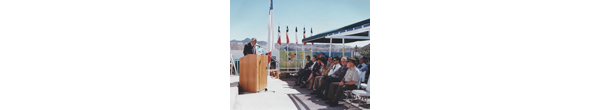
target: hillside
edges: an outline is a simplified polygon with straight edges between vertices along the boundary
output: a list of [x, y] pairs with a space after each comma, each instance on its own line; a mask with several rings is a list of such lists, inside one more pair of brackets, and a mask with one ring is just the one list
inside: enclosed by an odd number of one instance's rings
[[[233, 50], [243, 50], [243, 46], [250, 42], [250, 38], [247, 38], [243, 40], [235, 40], [235, 39], [230, 41], [230, 49]], [[276, 44], [275, 47], [281, 50], [285, 50], [287, 46], [287, 49], [289, 51], [297, 51], [295, 50], [301, 51], [303, 46], [301, 43], [297, 44], [295, 44], [295, 42], [287, 45], [284, 43], [281, 45]], [[309, 51], [312, 46], [313, 51], [320, 51], [324, 52], [325, 51], [329, 51], [329, 44], [317, 44], [311, 45], [309, 42], [306, 46], [305, 44], [304, 47], [305, 51]], [[342, 50], [342, 45], [338, 44], [334, 44], [333, 46], [332, 44], [332, 51], [335, 52], [341, 52]], [[258, 41], [257, 44], [262, 47], [265, 47], [267, 43], [266, 41]], [[355, 46], [346, 45], [346, 51], [353, 51], [355, 47]], [[358, 49], [363, 48], [363, 47], [357, 47]], [[367, 47], [370, 45], [366, 45], [368, 46], [364, 46]]]

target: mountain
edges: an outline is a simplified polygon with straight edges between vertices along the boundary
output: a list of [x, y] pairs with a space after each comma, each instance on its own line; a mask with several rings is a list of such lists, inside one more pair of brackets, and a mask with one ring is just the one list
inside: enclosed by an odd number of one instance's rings
[[[229, 41], [232, 42], [241, 42], [245, 44], [251, 41], [251, 39], [250, 38], [246, 38], [243, 40], [234, 40], [236, 39]], [[265, 45], [268, 43], [265, 41], [257, 41], [257, 44], [261, 45]]]
[[[283, 45], [275, 44], [275, 49], [285, 50], [286, 47], [288, 47], [290, 51], [301, 50], [302, 50], [302, 47], [307, 51], [311, 49], [311, 48], [315, 51], [325, 52], [329, 51], [329, 44], [318, 43], [313, 46], [309, 43], [308, 44], [304, 46], [302, 46], [302, 43], [297, 44], [293, 43], [290, 42], [289, 46], [284, 43], [281, 44]], [[244, 45], [246, 45], [249, 41], [250, 43], [250, 38], [246, 38], [243, 40], [235, 40], [235, 39], [230, 41], [230, 46], [231, 50], [242, 50]], [[332, 44], [332, 51], [335, 52], [341, 52], [342, 50], [342, 45], [338, 44], [334, 44], [333, 46]], [[346, 51], [354, 51], [355, 46], [350, 45], [346, 45]], [[261, 46], [266, 46], [268, 42], [264, 41], [258, 41], [257, 44]], [[357, 47], [360, 49], [368, 49], [370, 45], [370, 44], [363, 47]]]
[[267, 45], [267, 42], [265, 41], [257, 41], [257, 44], [263, 45]]

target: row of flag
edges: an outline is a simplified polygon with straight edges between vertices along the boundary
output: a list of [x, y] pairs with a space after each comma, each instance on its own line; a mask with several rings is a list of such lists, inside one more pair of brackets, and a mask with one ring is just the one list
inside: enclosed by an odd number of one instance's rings
[[[274, 47], [274, 45], [271, 45], [271, 41], [275, 40], [274, 39], [274, 25], [273, 19], [274, 21], [273, 14], [273, 0], [270, 0], [269, 15], [268, 31], [268, 44], [267, 48], [268, 62], [271, 62], [272, 51]], [[278, 25], [278, 38], [277, 42], [280, 46], [281, 44], [281, 35], [280, 28]], [[289, 29], [286, 25], [286, 40], [287, 38], [286, 44], [289, 44], [289, 37], [288, 35]], [[303, 31], [303, 39], [307, 38], [306, 37], [306, 30], [304, 26]], [[296, 26], [295, 30], [296, 32], [296, 44], [298, 44], [298, 39], [297, 34], [298, 30]], [[303, 56], [305, 55], [304, 50], [304, 48], [302, 48], [302, 51], [301, 55]], [[311, 37], [313, 32], [311, 27], [310, 35]], [[304, 42], [303, 45], [305, 45], [308, 43]], [[311, 42], [312, 45], [314, 45], [314, 42]], [[306, 60], [302, 60], [303, 65], [304, 63], [304, 61]], [[291, 57], [294, 58], [295, 56], [295, 55]], [[291, 55], [291, 53], [290, 53], [287, 55]], [[303, 57], [298, 57], [301, 58], [305, 58]], [[287, 51], [287, 48], [286, 49]], [[289, 64], [288, 65], [289, 67]]]
[[[289, 39], [288, 34], [289, 30], [287, 26], [286, 27], [286, 44], [289, 44]], [[278, 44], [281, 45], [281, 37], [280, 32], [280, 28], [278, 25], [278, 31], [279, 37], [277, 41]], [[306, 31], [304, 27], [303, 36], [303, 38], [307, 38], [305, 36]], [[296, 35], [296, 44], [298, 44], [298, 39]], [[311, 37], [313, 32], [312, 29], [311, 27], [311, 29]], [[296, 28], [296, 32], [298, 32], [297, 26]], [[306, 42], [305, 41], [304, 45], [308, 44]], [[314, 43], [311, 44], [314, 45]]]

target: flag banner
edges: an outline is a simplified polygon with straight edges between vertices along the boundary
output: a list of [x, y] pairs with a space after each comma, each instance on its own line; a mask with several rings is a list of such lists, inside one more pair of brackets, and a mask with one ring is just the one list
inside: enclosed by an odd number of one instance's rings
[[273, 10], [273, 0], [270, 0], [270, 10]]
[[[311, 30], [311, 35], [309, 36], [312, 36], [313, 30], [312, 32], [312, 27]], [[313, 46], [314, 44], [314, 42], [310, 42], [312, 43]]]
[[[303, 28], [303, 39], [307, 38], [305, 36], [305, 32], [306, 34], [305, 28]], [[308, 43], [305, 42], [302, 44], [306, 45]]]
[[287, 25], [286, 28], [286, 44], [289, 44], [289, 39], [288, 35], [289, 29]]
[[296, 36], [296, 44], [298, 44], [298, 40], [297, 35], [298, 30], [296, 26], [295, 30], [296, 34], [295, 38]]
[[281, 44], [281, 38], [280, 31], [280, 27], [278, 25], [278, 37], [279, 35], [277, 42], [280, 46]]

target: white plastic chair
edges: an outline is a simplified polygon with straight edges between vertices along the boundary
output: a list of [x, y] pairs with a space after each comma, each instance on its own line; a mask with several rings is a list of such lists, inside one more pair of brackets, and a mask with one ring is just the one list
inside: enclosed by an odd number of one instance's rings
[[[360, 80], [362, 83], [365, 79], [365, 73], [367, 72], [359, 72]], [[352, 93], [351, 95], [352, 90], [345, 90], [344, 92], [346, 95], [346, 99], [348, 99], [348, 97], [352, 97]], [[361, 85], [357, 85], [357, 89], [363, 89], [367, 88], [367, 84], [363, 83], [359, 84]]]
[[[360, 72], [360, 76], [361, 82], [364, 82], [365, 81], [365, 77], [366, 71], [364, 72]], [[365, 89], [367, 86], [367, 84], [361, 83], [362, 84], [358, 85], [358, 89]]]
[[367, 82], [366, 90], [352, 90], [351, 94], [352, 93], [354, 97], [354, 99], [356, 99], [360, 100], [359, 105], [359, 106], [363, 106], [361, 105], [368, 103], [366, 102], [370, 102], [370, 81], [371, 81], [369, 77], [369, 80]]

